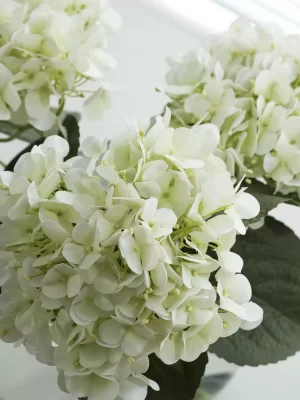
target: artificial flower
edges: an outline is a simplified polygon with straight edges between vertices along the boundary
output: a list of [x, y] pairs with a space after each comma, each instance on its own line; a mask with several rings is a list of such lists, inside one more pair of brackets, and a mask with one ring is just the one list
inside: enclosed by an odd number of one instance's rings
[[175, 127], [182, 125], [189, 127], [210, 122], [220, 127], [220, 139], [217, 153], [226, 162], [228, 170], [235, 179], [239, 180], [246, 175], [250, 178], [263, 178], [277, 190], [287, 193], [299, 193], [299, 131], [296, 126], [299, 115], [299, 87], [298, 49], [300, 41], [300, 35], [285, 36], [279, 28], [273, 25], [260, 26], [239, 18], [231, 26], [228, 31], [214, 36], [206, 50], [201, 48], [187, 53], [178, 60], [167, 60], [170, 67], [166, 77], [167, 84], [166, 91], [171, 100], [168, 106], [172, 109], [171, 125]]
[[[1, 7], [0, 12], [1, 25], [0, 30], [0, 51], [1, 55], [0, 72], [0, 120], [14, 120], [14, 112], [23, 113], [22, 121], [24, 126], [29, 123], [37, 129], [43, 131], [48, 131], [54, 126], [59, 126], [58, 118], [63, 111], [65, 100], [68, 96], [86, 98], [85, 102], [86, 114], [93, 118], [101, 116], [110, 103], [110, 94], [104, 87], [103, 73], [105, 68], [112, 68], [116, 66], [115, 60], [104, 50], [107, 46], [107, 38], [119, 28], [121, 23], [119, 15], [104, 1], [86, 0], [75, 1], [71, 0], [58, 1], [43, 0], [29, 3], [22, 0], [9, 0], [5, 8]], [[81, 86], [91, 80], [96, 81], [96, 88], [90, 92]], [[60, 101], [56, 112], [50, 107], [50, 100], [53, 95]]]
[[82, 155], [63, 161], [69, 150], [67, 141], [53, 135], [19, 159], [13, 172], [1, 172], [0, 207], [1, 232], [1, 277], [0, 336], [4, 341], [21, 343], [41, 362], [56, 365], [59, 371], [59, 386], [77, 397], [87, 397], [91, 400], [109, 399], [114, 400], [145, 399], [148, 385], [157, 390], [158, 386], [144, 376], [149, 366], [149, 355], [155, 353], [168, 365], [180, 360], [193, 361], [219, 338], [235, 333], [239, 328], [252, 329], [262, 321], [262, 309], [251, 301], [251, 285], [242, 274], [243, 259], [231, 251], [237, 232], [245, 233], [243, 219], [251, 219], [259, 213], [259, 205], [253, 196], [233, 184], [225, 163], [214, 154], [221, 139], [217, 125], [204, 124], [190, 128], [172, 128], [169, 124], [172, 115], [168, 109], [166, 115], [158, 118], [152, 127], [141, 129], [137, 124], [107, 148], [106, 143], [94, 138], [87, 138], [82, 145]]

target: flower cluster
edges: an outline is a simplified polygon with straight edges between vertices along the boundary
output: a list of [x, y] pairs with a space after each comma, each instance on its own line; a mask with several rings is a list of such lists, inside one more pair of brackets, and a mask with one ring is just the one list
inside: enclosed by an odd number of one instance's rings
[[[10, 120], [19, 125], [29, 123], [39, 130], [47, 131], [55, 124], [57, 115], [62, 111], [66, 96], [85, 97], [85, 91], [81, 89], [82, 84], [92, 79], [99, 80], [97, 87], [87, 99], [85, 103], [86, 111], [89, 116], [96, 108], [99, 115], [110, 99], [103, 78], [103, 67], [115, 67], [115, 60], [103, 50], [107, 44], [107, 36], [116, 30], [120, 23], [120, 18], [116, 12], [107, 6], [107, 0], [36, 0], [32, 1], [14, 0], [8, 0], [0, 5], [0, 120]], [[52, 112], [50, 106], [50, 99], [51, 95], [59, 96], [60, 101], [57, 113]]]
[[262, 321], [262, 309], [251, 301], [251, 285], [242, 273], [243, 261], [239, 255], [231, 251], [237, 232], [245, 234], [243, 220], [256, 216], [259, 211], [258, 201], [238, 186], [234, 187], [224, 162], [214, 154], [220, 138], [218, 126], [210, 124], [176, 129], [169, 127], [171, 115], [168, 109], [164, 117], [158, 117], [153, 127], [139, 126], [134, 121], [127, 132], [113, 141], [107, 150], [106, 143], [92, 137], [85, 140], [82, 146], [82, 155], [64, 162], [68, 149], [67, 141], [57, 136], [51, 136], [42, 144], [20, 158], [13, 172], [1, 172], [0, 209], [1, 266], [0, 333], [2, 341], [22, 343], [39, 361], [58, 367], [60, 388], [79, 397], [88, 396], [89, 400], [145, 399], [148, 385], [157, 390], [157, 385], [144, 376], [149, 366], [149, 354], [156, 353], [166, 365], [180, 360], [193, 361], [219, 338], [234, 334], [239, 329], [253, 329]]
[[174, 114], [173, 125], [192, 125], [199, 120], [216, 124], [220, 128], [221, 136], [219, 150], [232, 175], [238, 178], [246, 174], [250, 177], [263, 177], [278, 190], [285, 192], [297, 192], [300, 196], [300, 117], [299, 96], [300, 72], [299, 68], [300, 52], [300, 35], [285, 36], [276, 26], [257, 26], [242, 20], [236, 20], [228, 31], [213, 38], [207, 51], [203, 49], [188, 53], [178, 61], [169, 60], [170, 70], [167, 76], [167, 92], [172, 100], [169, 106]]

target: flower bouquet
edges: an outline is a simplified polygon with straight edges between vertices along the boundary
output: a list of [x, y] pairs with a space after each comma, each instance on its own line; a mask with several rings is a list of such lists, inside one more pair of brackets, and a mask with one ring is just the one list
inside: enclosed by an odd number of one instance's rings
[[[213, 39], [207, 49], [189, 53], [178, 61], [170, 60], [166, 91], [170, 98], [164, 114], [145, 122], [129, 121], [126, 131], [110, 142], [100, 137], [89, 137], [79, 146], [78, 116], [64, 111], [67, 96], [86, 97], [84, 107], [87, 116], [101, 115], [110, 102], [109, 85], [103, 80], [102, 67], [115, 65], [104, 49], [107, 35], [119, 26], [120, 19], [105, 1], [53, 0], [11, 1], [0, 9], [0, 89], [1, 130], [6, 136], [2, 141], [20, 138], [30, 145], [0, 172], [0, 285], [0, 337], [5, 342], [21, 345], [40, 362], [57, 367], [58, 385], [64, 391], [82, 399], [96, 400], [193, 399], [200, 385], [208, 359], [208, 350], [238, 365], [261, 365], [285, 359], [299, 350], [299, 296], [298, 239], [286, 226], [266, 215], [281, 202], [298, 203], [300, 138], [298, 98], [298, 36], [286, 37], [274, 28], [262, 28], [238, 21], [224, 34]], [[97, 90], [88, 95], [81, 85], [90, 79], [97, 83]]]

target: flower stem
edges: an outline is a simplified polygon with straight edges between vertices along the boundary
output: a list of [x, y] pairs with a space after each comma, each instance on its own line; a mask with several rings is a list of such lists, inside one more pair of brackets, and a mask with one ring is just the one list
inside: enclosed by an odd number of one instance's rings
[[61, 97], [59, 102], [59, 106], [56, 112], [56, 116], [59, 117], [63, 110], [65, 105], [65, 97], [63, 94], [62, 97]]
[[27, 129], [28, 129], [29, 126], [26, 125], [26, 127], [18, 128], [15, 133], [6, 138], [0, 138], [0, 142], [8, 142], [20, 137], [23, 132]]
[[181, 235], [186, 235], [192, 231], [194, 229], [199, 228], [200, 224], [198, 224], [200, 223], [184, 227], [180, 229], [174, 231], [174, 237], [173, 235], [174, 240], [178, 239]]
[[[24, 126], [17, 126], [9, 122], [7, 122], [7, 126], [12, 127], [8, 130], [10, 131], [6, 133], [5, 128], [2, 132], [7, 135], [9, 136], [5, 138], [0, 138], [0, 144], [1, 142], [3, 143], [11, 141], [20, 137], [24, 131], [25, 132], [28, 129], [33, 129], [33, 127], [29, 124], [28, 124]], [[10, 129], [12, 128], [17, 130], [12, 134], [9, 133], [11, 132]], [[36, 129], [35, 131], [38, 133], [38, 132]]]

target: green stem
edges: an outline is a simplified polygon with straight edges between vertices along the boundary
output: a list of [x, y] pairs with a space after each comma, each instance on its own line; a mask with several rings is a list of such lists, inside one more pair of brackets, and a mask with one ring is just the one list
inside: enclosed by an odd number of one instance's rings
[[59, 117], [61, 114], [64, 108], [65, 104], [65, 98], [64, 94], [63, 94], [59, 102], [59, 106], [56, 112], [56, 116]]
[[24, 131], [28, 129], [30, 126], [31, 125], [27, 125], [24, 127], [17, 128], [16, 132], [13, 134], [6, 138], [0, 138], [0, 143], [3, 143], [11, 141], [20, 137]]
[[186, 236], [189, 232], [190, 233], [193, 229], [201, 227], [200, 226], [200, 224], [196, 224], [188, 226], [187, 226], [183, 228], [179, 229], [175, 231], [174, 230], [174, 234], [173, 239], [176, 240], [183, 234]]

